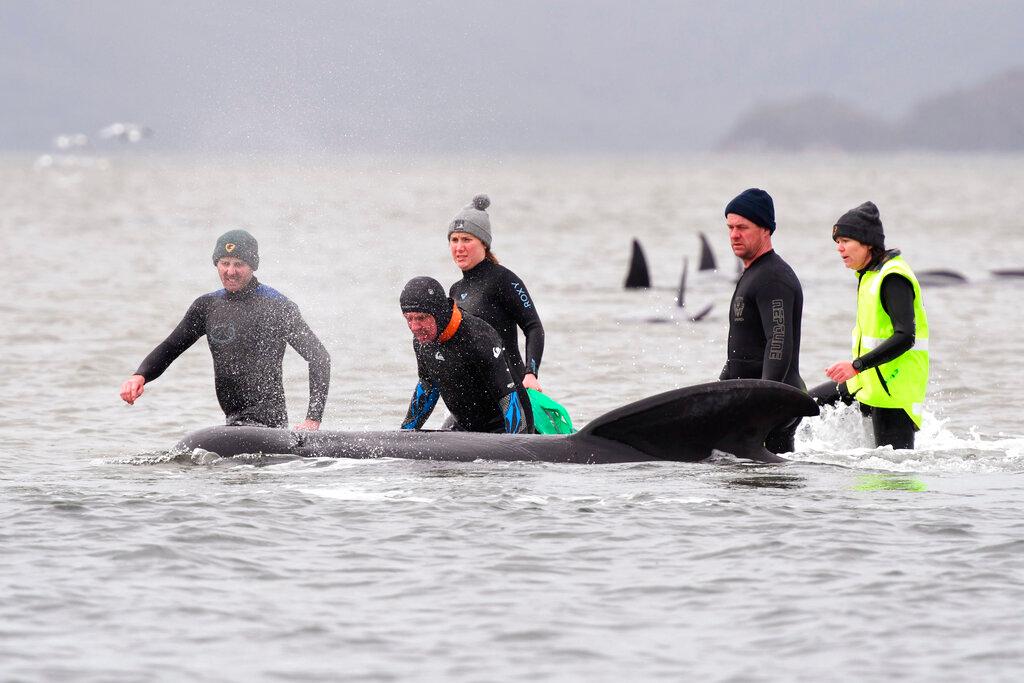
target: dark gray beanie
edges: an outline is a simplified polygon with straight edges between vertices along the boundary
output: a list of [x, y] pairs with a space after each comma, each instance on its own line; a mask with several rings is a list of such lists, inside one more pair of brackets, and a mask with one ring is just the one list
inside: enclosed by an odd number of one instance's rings
[[406, 283], [400, 296], [400, 304], [403, 313], [416, 312], [427, 313], [435, 318], [439, 334], [446, 328], [452, 317], [454, 304], [452, 300], [447, 296], [443, 287], [437, 280], [423, 275], [412, 279]]
[[231, 257], [237, 258], [249, 264], [255, 271], [259, 267], [258, 242], [250, 233], [244, 230], [237, 229], [226, 232], [218, 238], [212, 257], [214, 265], [222, 258]]
[[475, 196], [470, 204], [465, 207], [457, 214], [448, 227], [448, 238], [455, 232], [464, 232], [472, 235], [481, 240], [485, 247], [489, 249], [492, 241], [490, 221], [486, 210], [490, 204], [489, 196], [483, 194]]
[[767, 229], [772, 235], [776, 229], [774, 206], [771, 196], [764, 190], [757, 188], [749, 188], [730, 201], [723, 212], [726, 216], [731, 213], [739, 215], [749, 220], [760, 227]]
[[867, 201], [842, 215], [836, 222], [833, 228], [832, 236], [834, 241], [841, 237], [853, 239], [865, 245], [877, 247], [881, 249], [885, 249], [885, 236], [878, 208], [873, 202]]

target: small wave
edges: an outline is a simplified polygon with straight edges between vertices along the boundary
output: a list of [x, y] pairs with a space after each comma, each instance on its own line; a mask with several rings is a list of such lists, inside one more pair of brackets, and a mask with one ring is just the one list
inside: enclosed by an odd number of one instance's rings
[[1024, 471], [1024, 436], [984, 437], [975, 427], [967, 435], [957, 434], [947, 428], [947, 421], [925, 410], [921, 429], [916, 436], [915, 450], [895, 450], [887, 446], [875, 448], [870, 420], [862, 416], [857, 406], [823, 406], [820, 417], [804, 419], [797, 433], [797, 453], [792, 457], [801, 461], [840, 465], [846, 467], [902, 472], [999, 473]]
[[416, 496], [409, 490], [371, 491], [339, 488], [328, 488], [306, 489], [298, 489], [301, 493], [335, 500], [373, 502], [405, 502], [434, 503], [436, 500]]
[[88, 463], [93, 466], [118, 465], [129, 465], [136, 466], [165, 464], [175, 462], [180, 462], [181, 457], [181, 453], [162, 451], [164, 452], [147, 452], [126, 456], [107, 457], [95, 458]]

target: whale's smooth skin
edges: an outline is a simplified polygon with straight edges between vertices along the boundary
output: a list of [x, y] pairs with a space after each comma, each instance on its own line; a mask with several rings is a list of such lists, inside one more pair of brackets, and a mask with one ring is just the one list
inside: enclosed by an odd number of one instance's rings
[[200, 449], [225, 457], [246, 454], [288, 454], [310, 457], [367, 458], [397, 458], [454, 461], [488, 460], [594, 464], [652, 461], [699, 462], [717, 451], [760, 462], [781, 462], [786, 460], [764, 449], [764, 438], [771, 429], [799, 417], [818, 415], [818, 406], [805, 392], [781, 383], [759, 380], [727, 380], [672, 390], [620, 407], [590, 422], [580, 431], [571, 435], [514, 435], [442, 431], [294, 431], [261, 427], [211, 427], [188, 434], [175, 448], [182, 453]]

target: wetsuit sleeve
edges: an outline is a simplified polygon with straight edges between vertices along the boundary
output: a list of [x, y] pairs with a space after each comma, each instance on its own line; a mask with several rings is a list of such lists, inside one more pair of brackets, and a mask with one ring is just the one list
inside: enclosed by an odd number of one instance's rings
[[762, 323], [763, 333], [766, 341], [762, 369], [762, 379], [784, 382], [792, 365], [794, 353], [794, 332], [796, 299], [795, 292], [783, 282], [773, 281], [767, 283], [757, 291], [756, 301]]
[[502, 305], [510, 314], [519, 328], [523, 330], [525, 338], [525, 371], [537, 376], [543, 353], [545, 336], [544, 329], [534, 303], [524, 283], [512, 271], [507, 271], [505, 281], [500, 288]]
[[202, 297], [193, 302], [183, 318], [169, 336], [154, 349], [142, 362], [135, 373], [142, 376], [148, 382], [157, 379], [179, 356], [205, 334], [205, 323], [208, 306], [208, 300]]
[[420, 429], [430, 416], [439, 398], [439, 389], [428, 381], [421, 378], [416, 387], [406, 417], [401, 426], [402, 430], [409, 430]]
[[322, 343], [309, 327], [294, 304], [289, 302], [287, 331], [285, 339], [309, 365], [309, 402], [306, 419], [321, 422], [325, 408], [330, 384], [331, 358], [328, 352]]
[[523, 400], [519, 394], [520, 389], [516, 384], [508, 364], [506, 353], [501, 349], [501, 339], [494, 330], [489, 330], [490, 334], [482, 335], [475, 340], [476, 347], [475, 353], [486, 365], [481, 376], [487, 378], [491, 396], [499, 396], [498, 403], [499, 412], [503, 417], [505, 433], [526, 433], [532, 430], [532, 422], [525, 413]]
[[893, 334], [874, 349], [860, 357], [862, 369], [871, 368], [893, 360], [912, 348], [915, 342], [914, 290], [909, 280], [899, 274], [891, 274], [883, 280], [881, 288], [881, 301], [883, 308], [889, 316], [893, 325]]
[[527, 418], [526, 410], [520, 399], [519, 392], [514, 391], [499, 399], [499, 410], [503, 416], [504, 422], [505, 433], [527, 433], [531, 431], [530, 422]]

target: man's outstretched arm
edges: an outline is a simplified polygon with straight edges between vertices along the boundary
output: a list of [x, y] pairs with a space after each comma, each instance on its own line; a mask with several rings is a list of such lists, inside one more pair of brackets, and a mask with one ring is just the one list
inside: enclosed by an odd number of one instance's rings
[[183, 318], [169, 336], [154, 349], [142, 362], [136, 372], [121, 385], [120, 397], [131, 406], [144, 392], [144, 385], [148, 382], [156, 379], [186, 350], [198, 340], [205, 332], [205, 301], [201, 298], [194, 301]]

